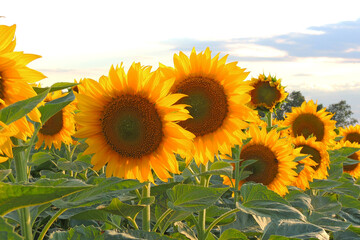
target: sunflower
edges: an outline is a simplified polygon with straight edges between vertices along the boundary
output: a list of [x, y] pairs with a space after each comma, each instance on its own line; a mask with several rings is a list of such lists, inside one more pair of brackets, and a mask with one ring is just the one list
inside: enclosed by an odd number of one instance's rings
[[[248, 132], [248, 137], [251, 137], [250, 142], [244, 145], [241, 150], [240, 157], [241, 161], [252, 160], [257, 160], [256, 162], [246, 167], [245, 166], [245, 171], [251, 171], [252, 173], [250, 176], [240, 182], [239, 186], [246, 182], [252, 181], [254, 182], [261, 183], [282, 196], [288, 192], [287, 186], [293, 183], [297, 175], [295, 171], [297, 163], [293, 160], [300, 155], [298, 150], [294, 150], [289, 141], [284, 138], [280, 138], [280, 134], [274, 129], [269, 132], [268, 133], [265, 127], [260, 130], [258, 126], [251, 125]], [[224, 184], [231, 185], [231, 180], [234, 185], [235, 179], [230, 180], [228, 177], [224, 177]], [[231, 156], [231, 152], [224, 152], [222, 153]]]
[[254, 109], [264, 109], [268, 110], [272, 112], [276, 106], [285, 100], [288, 94], [285, 91], [283, 86], [281, 86], [281, 79], [278, 79], [274, 76], [269, 75], [267, 78], [264, 74], [260, 74], [258, 78], [252, 78], [249, 85], [255, 88], [250, 91], [251, 100], [248, 105]]
[[[38, 136], [38, 140], [35, 146], [36, 149], [40, 148], [43, 142], [45, 142], [45, 148], [51, 148], [53, 144], [55, 148], [60, 149], [62, 143], [69, 144], [73, 142], [71, 137], [75, 132], [75, 127], [74, 112], [76, 108], [73, 102], [67, 105], [54, 115], [42, 125], [37, 135]], [[56, 99], [67, 95], [60, 90], [53, 92], [49, 93], [43, 102], [49, 102]]]
[[80, 113], [76, 114], [75, 119], [82, 126], [74, 136], [80, 138], [87, 138], [86, 142], [89, 146], [84, 154], [95, 153], [92, 159], [93, 169], [98, 170], [107, 163], [106, 177], [115, 176], [127, 179], [137, 179], [141, 181], [154, 181], [151, 169], [155, 172], [158, 177], [164, 181], [171, 177], [169, 173], [179, 173], [178, 166], [174, 152], [186, 152], [193, 148], [192, 140], [195, 136], [178, 125], [177, 122], [191, 118], [184, 105], [174, 105], [179, 99], [183, 98], [184, 94], [168, 94], [175, 79], [161, 78], [159, 71], [151, 72], [151, 67], [144, 67], [137, 63], [133, 63], [126, 74], [122, 66], [110, 68], [109, 77], [101, 77], [99, 82], [89, 79], [85, 79], [82, 84], [84, 91], [77, 95]]
[[12, 149], [14, 146], [10, 138], [18, 134], [18, 130], [19, 131], [14, 124], [7, 125], [0, 121], [0, 163], [4, 162], [8, 160], [8, 158], [13, 158], [13, 154]]
[[334, 130], [336, 121], [330, 120], [332, 117], [334, 115], [326, 111], [325, 107], [317, 112], [317, 105], [311, 100], [308, 102], [303, 102], [300, 107], [293, 107], [291, 113], [287, 113], [287, 115], [284, 121], [284, 125], [290, 126], [289, 130], [292, 137], [303, 136], [307, 138], [310, 136], [316, 136], [316, 141], [320, 141], [326, 145], [331, 143], [336, 135]]
[[[205, 165], [209, 160], [214, 161], [214, 154], [218, 153], [219, 147], [228, 145], [235, 140], [234, 134], [241, 134], [241, 130], [248, 127], [247, 121], [252, 122], [257, 118], [256, 112], [250, 109], [247, 105], [250, 101], [250, 96], [248, 93], [252, 88], [245, 80], [249, 73], [237, 66], [237, 62], [226, 63], [227, 55], [219, 59], [219, 54], [212, 58], [211, 52], [208, 47], [204, 52], [196, 53], [194, 48], [188, 58], [182, 51], [178, 55], [174, 53], [174, 68], [165, 66], [160, 63], [160, 71], [168, 78], [175, 78], [174, 86], [171, 88], [171, 92], [184, 94], [188, 95], [177, 103], [182, 104], [186, 104], [192, 118], [178, 124], [193, 133], [196, 137], [194, 140], [195, 147], [192, 156], [198, 166], [201, 163]], [[188, 163], [192, 158], [187, 158]]]
[[327, 151], [327, 146], [321, 142], [316, 141], [316, 138], [314, 137], [306, 139], [304, 137], [295, 139], [294, 142], [296, 148], [302, 148], [300, 152], [303, 154], [308, 154], [310, 155], [310, 159], [317, 163], [316, 164], [315, 166], [311, 166], [315, 171], [313, 175], [314, 180], [315, 179], [326, 179], [328, 175], [328, 170], [330, 163], [330, 159], [329, 155]]
[[[308, 154], [309, 156], [299, 161], [299, 165], [297, 165], [302, 167], [302, 169], [298, 174], [297, 178], [296, 179], [292, 185], [297, 187], [303, 190], [310, 188], [309, 183], [313, 181], [313, 177], [315, 173], [315, 171], [320, 165], [316, 162], [313, 160], [316, 160], [317, 155], [313, 155], [310, 153], [312, 153], [310, 149], [315, 147], [311, 147], [321, 143], [314, 142], [316, 141], [315, 137], [310, 138], [306, 139], [302, 136], [298, 136], [298, 137], [292, 139], [295, 147], [301, 149], [299, 153]], [[324, 164], [320, 166], [322, 167], [325, 165]]]
[[[15, 33], [15, 25], [9, 27], [9, 26], [0, 25], [0, 109], [17, 102], [23, 100], [36, 96], [37, 94], [29, 84], [45, 78], [43, 74], [27, 67], [27, 64], [40, 57], [40, 56], [32, 54], [25, 54], [22, 52], [13, 52], [15, 45], [14, 35]], [[25, 140], [28, 137], [32, 136], [34, 129], [33, 125], [26, 120], [26, 116], [13, 123], [19, 130], [17, 135], [15, 137]], [[27, 115], [33, 121], [40, 122], [40, 113], [37, 108], [36, 108]]]
[[349, 141], [352, 143], [356, 143], [360, 144], [360, 125], [356, 125], [354, 126], [350, 126], [346, 128], [340, 128], [340, 136], [342, 136], [345, 138], [341, 139], [342, 142]]
[[[355, 178], [359, 178], [360, 176], [360, 150], [347, 157], [350, 158], [350, 159], [359, 161], [359, 163], [347, 165], [343, 165], [343, 171], [348, 173]], [[351, 142], [347, 140], [346, 142], [341, 141], [335, 145], [336, 146], [332, 149], [339, 149], [343, 147], [360, 148], [360, 144], [356, 142]]]

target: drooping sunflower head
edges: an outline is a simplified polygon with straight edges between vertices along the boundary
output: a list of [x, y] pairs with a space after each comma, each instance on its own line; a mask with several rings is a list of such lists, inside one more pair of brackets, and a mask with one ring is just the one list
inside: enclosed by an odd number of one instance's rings
[[194, 159], [197, 164], [206, 164], [209, 160], [213, 161], [214, 155], [218, 152], [219, 146], [229, 144], [235, 140], [232, 136], [234, 133], [246, 128], [249, 122], [254, 121], [257, 117], [256, 113], [246, 106], [250, 100], [249, 92], [252, 88], [248, 83], [244, 81], [248, 74], [245, 70], [237, 66], [237, 62], [226, 63], [227, 56], [219, 58], [219, 54], [212, 58], [211, 53], [208, 47], [204, 52], [196, 53], [194, 48], [189, 57], [181, 52], [174, 55], [174, 68], [160, 65], [161, 72], [168, 78], [175, 78], [175, 82], [170, 92], [179, 93], [187, 95], [178, 102], [180, 104], [186, 104], [192, 118], [185, 121], [178, 123], [183, 127], [193, 133], [196, 137], [194, 141], [195, 146], [194, 153]]
[[126, 74], [122, 66], [110, 69], [109, 76], [100, 78], [99, 82], [89, 79], [83, 81], [84, 92], [77, 94], [79, 111], [75, 118], [81, 127], [74, 137], [87, 138], [88, 147], [84, 154], [95, 153], [92, 159], [93, 169], [98, 170], [106, 164], [106, 177], [115, 176], [128, 179], [137, 179], [141, 181], [153, 181], [152, 169], [160, 179], [164, 181], [171, 177], [169, 173], [179, 173], [178, 166], [174, 153], [186, 154], [194, 148], [192, 140], [195, 136], [178, 125], [179, 121], [187, 120], [190, 116], [184, 105], [174, 104], [185, 96], [181, 94], [168, 94], [175, 79], [164, 78], [158, 71], [151, 72], [151, 67], [146, 67], [133, 63]]
[[357, 125], [353, 126], [349, 126], [346, 128], [340, 128], [340, 136], [343, 136], [343, 139], [340, 140], [343, 142], [348, 141], [352, 143], [356, 143], [360, 144], [360, 125]]
[[293, 107], [291, 113], [287, 113], [284, 123], [285, 125], [290, 126], [289, 130], [292, 137], [303, 136], [306, 138], [312, 136], [316, 137], [316, 141], [320, 141], [326, 145], [331, 143], [336, 135], [334, 130], [336, 121], [330, 120], [332, 117], [334, 115], [326, 111], [325, 107], [317, 112], [317, 105], [311, 100], [308, 102], [303, 102], [300, 107]]
[[[44, 141], [45, 145], [45, 148], [51, 148], [53, 144], [53, 146], [58, 149], [60, 149], [63, 142], [66, 145], [73, 143], [73, 140], [71, 136], [75, 133], [75, 127], [74, 112], [76, 108], [73, 102], [63, 108], [44, 123], [42, 125], [37, 135], [38, 136], [38, 140], [35, 146], [36, 149], [40, 148]], [[44, 101], [45, 103], [57, 99], [66, 95], [60, 91], [56, 91], [48, 94]]]
[[[32, 54], [25, 54], [22, 52], [14, 52], [15, 44], [16, 42], [14, 38], [15, 34], [15, 25], [9, 27], [9, 26], [0, 25], [0, 109], [19, 101], [27, 99], [36, 96], [36, 93], [29, 84], [45, 78], [43, 74], [26, 66], [27, 64], [40, 57], [40, 56]], [[27, 121], [26, 116], [13, 123], [19, 130], [17, 135], [15, 137], [24, 140], [28, 137], [32, 136], [34, 129], [32, 124]], [[40, 113], [37, 108], [36, 108], [27, 115], [33, 121], [40, 122]]]
[[306, 139], [302, 136], [297, 137], [292, 139], [295, 149], [299, 149], [301, 153], [309, 156], [299, 161], [298, 167], [299, 169], [298, 175], [296, 179], [292, 185], [297, 187], [303, 190], [310, 188], [309, 183], [313, 181], [314, 173], [321, 167], [322, 167], [321, 171], [324, 172], [324, 167], [327, 164], [319, 165], [322, 161], [318, 159], [319, 155], [314, 152], [318, 151], [312, 146], [316, 146], [317, 144], [314, 137]]
[[[252, 160], [257, 160], [256, 162], [246, 167], [245, 166], [245, 171], [251, 171], [252, 173], [250, 176], [240, 182], [240, 187], [244, 182], [253, 181], [265, 185], [270, 189], [276, 192], [281, 196], [285, 195], [288, 191], [286, 186], [290, 185], [295, 180], [296, 174], [295, 170], [297, 163], [293, 160], [300, 154], [293, 149], [290, 142], [284, 138], [280, 138], [280, 134], [274, 129], [269, 132], [266, 131], [266, 128], [259, 129], [259, 127], [253, 125], [249, 127], [248, 135], [251, 139], [250, 142], [244, 145], [241, 150], [240, 157], [241, 161]], [[224, 184], [229, 185], [231, 184], [230, 178], [224, 177]], [[223, 153], [226, 154], [231, 155], [231, 153]]]
[[311, 166], [315, 171], [312, 177], [315, 179], [326, 179], [328, 175], [328, 169], [330, 165], [330, 159], [329, 155], [327, 151], [327, 146], [321, 142], [317, 141], [315, 137], [310, 138], [306, 139], [303, 137], [299, 137], [295, 139], [294, 140], [294, 144], [296, 148], [302, 148], [300, 152], [303, 154], [308, 154], [311, 160], [317, 163], [316, 164], [315, 166]]
[[[353, 160], [358, 161], [358, 163], [352, 164], [343, 164], [343, 171], [348, 173], [355, 178], [359, 178], [360, 176], [360, 150], [347, 157]], [[356, 148], [360, 148], [360, 144], [356, 142], [351, 142], [347, 140], [348, 141], [341, 141], [337, 143], [333, 149], [339, 149], [345, 147]]]
[[284, 88], [281, 84], [281, 79], [278, 79], [274, 76], [268, 75], [270, 76], [265, 76], [264, 74], [260, 74], [258, 78], [251, 78], [250, 85], [254, 88], [250, 91], [251, 99], [248, 105], [254, 109], [267, 110], [272, 112], [279, 104], [285, 100], [288, 94], [284, 89]]

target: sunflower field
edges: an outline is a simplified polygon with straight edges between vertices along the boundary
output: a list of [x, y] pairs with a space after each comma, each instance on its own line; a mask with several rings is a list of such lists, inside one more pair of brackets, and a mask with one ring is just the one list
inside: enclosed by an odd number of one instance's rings
[[247, 81], [249, 73], [236, 62], [227, 62], [227, 56], [213, 55], [209, 48], [200, 52], [193, 49], [189, 55], [180, 52], [174, 54], [172, 67], [160, 64], [157, 69], [137, 63], [127, 66], [121, 64], [110, 67], [109, 72], [95, 80], [89, 78], [77, 79], [72, 83], [60, 82], [44, 88], [36, 82], [45, 78], [44, 74], [26, 66], [40, 56], [15, 50], [15, 26], [0, 25], [0, 239], [29, 240], [58, 239], [149, 239], [153, 240], [182, 239], [200, 240], [261, 239], [314, 239], [329, 240], [360, 239], [360, 125], [337, 128], [332, 113], [317, 108], [317, 103], [311, 100], [287, 113], [283, 121], [276, 120], [273, 115], [289, 95], [276, 76], [262, 74]]

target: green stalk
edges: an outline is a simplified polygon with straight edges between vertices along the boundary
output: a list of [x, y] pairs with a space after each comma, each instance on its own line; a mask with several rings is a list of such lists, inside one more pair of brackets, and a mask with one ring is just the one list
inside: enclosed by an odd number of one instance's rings
[[265, 115], [266, 121], [268, 127], [272, 127], [272, 112], [268, 111]]
[[56, 220], [59, 216], [67, 210], [67, 208], [63, 208], [65, 209], [61, 209], [53, 216], [52, 217], [42, 230], [39, 236], [38, 240], [42, 240], [45, 236], [48, 230], [51, 226]]
[[157, 221], [152, 231], [155, 232], [156, 232], [157, 229], [161, 223], [168, 215], [169, 214], [173, 211], [173, 210], [169, 208], [169, 209], [166, 210], [160, 217]]
[[[24, 151], [19, 151], [21, 152], [14, 153], [15, 166], [16, 174], [16, 181], [19, 183], [27, 183], [28, 181], [28, 168], [27, 164], [28, 160]], [[21, 234], [23, 235], [25, 240], [32, 240], [32, 229], [30, 212], [29, 207], [28, 207], [18, 210], [20, 216]], [[13, 139], [13, 143], [18, 146], [22, 145], [22, 141], [18, 139], [14, 138]]]
[[235, 146], [236, 150], [237, 151], [233, 151], [233, 160], [236, 160], [235, 165], [235, 177], [234, 175], [235, 182], [234, 199], [235, 206], [237, 206], [239, 197], [238, 198], [239, 192], [238, 193], [239, 187], [240, 175], [240, 156], [242, 147], [240, 147], [237, 145]]
[[[206, 228], [206, 209], [205, 209], [201, 211], [200, 210], [198, 218], [199, 226], [200, 227], [199, 230], [200, 230], [198, 234], [200, 236], [198, 236], [200, 240], [205, 239], [204, 236]], [[201, 176], [200, 177], [200, 185], [206, 187], [207, 187], [207, 176], [203, 175]], [[208, 164], [203, 165], [202, 163], [200, 166], [200, 173], [206, 172], [208, 169]]]
[[241, 210], [237, 208], [236, 208], [234, 209], [233, 209], [223, 214], [213, 221], [209, 226], [204, 235], [204, 239], [206, 239], [211, 230], [216, 226], [219, 222], [232, 214], [236, 213], [237, 212]]
[[[147, 204], [143, 210], [142, 211], [142, 230], [148, 232], [150, 232], [150, 204]], [[143, 186], [142, 191], [142, 197], [145, 198], [150, 198], [150, 192], [151, 184], [150, 182]]]

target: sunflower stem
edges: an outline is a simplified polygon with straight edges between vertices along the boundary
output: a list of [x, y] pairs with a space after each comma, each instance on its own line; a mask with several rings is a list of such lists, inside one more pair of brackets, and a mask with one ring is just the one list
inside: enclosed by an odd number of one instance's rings
[[157, 228], [159, 227], [161, 223], [173, 210], [169, 208], [169, 209], [166, 210], [160, 217], [157, 221], [152, 231], [155, 232], [156, 232]]
[[238, 203], [238, 199], [239, 191], [238, 193], [239, 188], [240, 176], [241, 176], [240, 169], [240, 159], [241, 149], [238, 144], [235, 146], [236, 150], [234, 151], [233, 152], [233, 159], [236, 160], [235, 165], [235, 172], [234, 176], [235, 180], [234, 200], [235, 205], [236, 207]]
[[60, 209], [57, 213], [53, 215], [51, 219], [50, 219], [46, 225], [42, 230], [38, 238], [38, 240], [42, 240], [45, 236], [48, 230], [51, 226], [56, 220], [59, 216], [67, 210], [67, 208], [63, 208], [65, 209]]
[[273, 112], [270, 111], [266, 112], [265, 116], [267, 125], [268, 127], [272, 127], [272, 113]]
[[[27, 183], [28, 181], [28, 168], [27, 164], [28, 160], [26, 157], [25, 151], [20, 151], [15, 153], [14, 154], [15, 165], [16, 175], [16, 179], [17, 183]], [[25, 240], [32, 240], [32, 229], [30, 212], [29, 207], [28, 207], [18, 210], [20, 216], [21, 234], [23, 235]], [[14, 138], [13, 137], [13, 142], [16, 146], [20, 146], [22, 145], [22, 141], [18, 139]]]
[[[205, 239], [206, 223], [206, 209], [205, 209], [201, 211], [200, 210], [198, 218], [199, 226], [199, 230], [200, 230], [198, 234], [199, 239], [201, 240]], [[207, 187], [207, 176], [203, 175], [201, 176], [200, 177], [200, 185], [206, 187]], [[205, 165], [203, 164], [200, 165], [200, 173], [206, 172], [208, 169], [208, 164], [206, 163]]]
[[[145, 208], [142, 211], [142, 225], [143, 231], [150, 232], [150, 204], [146, 204]], [[150, 182], [143, 186], [142, 191], [142, 198], [150, 198], [150, 194], [151, 184]]]

